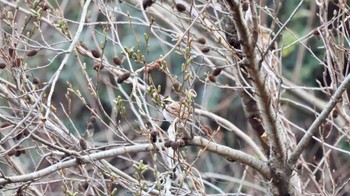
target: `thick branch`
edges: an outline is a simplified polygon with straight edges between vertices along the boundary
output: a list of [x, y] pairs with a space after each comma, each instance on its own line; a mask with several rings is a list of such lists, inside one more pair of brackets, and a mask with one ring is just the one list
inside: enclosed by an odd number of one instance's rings
[[117, 156], [122, 154], [129, 153], [143, 152], [153, 150], [153, 146], [150, 144], [137, 144], [139, 145], [122, 147], [115, 149], [107, 150], [102, 152], [94, 153], [87, 155], [82, 156], [78, 158], [74, 158], [74, 159], [58, 163], [41, 170], [27, 174], [23, 175], [4, 177], [6, 178], [0, 178], [0, 185], [3, 185], [9, 183], [14, 183], [32, 181], [50, 174], [62, 169], [67, 168], [81, 164], [90, 163], [94, 161]]
[[265, 179], [270, 179], [270, 176], [269, 169], [266, 163], [262, 161], [251, 155], [245, 153], [241, 151], [230, 148], [226, 146], [217, 144], [201, 137], [197, 136], [196, 136], [190, 141], [188, 141], [188, 144], [202, 147], [206, 149], [208, 151], [213, 152], [220, 155], [230, 159], [235, 160], [243, 164], [247, 165], [251, 167], [261, 174]]
[[270, 149], [269, 172], [270, 170], [273, 184], [272, 190], [273, 194], [284, 195], [288, 195], [293, 191], [290, 185], [291, 171], [286, 162], [288, 158], [286, 147], [288, 146], [286, 135], [282, 122], [279, 118], [273, 106], [271, 95], [267, 89], [267, 85], [275, 85], [271, 83], [266, 84], [268, 75], [264, 75], [264, 70], [260, 69], [261, 62], [263, 62], [265, 57], [264, 56], [259, 58], [257, 51], [256, 45], [253, 39], [252, 32], [249, 31], [247, 23], [244, 19], [243, 14], [241, 10], [239, 1], [227, 1], [230, 6], [232, 13], [233, 22], [237, 31], [238, 41], [241, 45], [243, 60], [243, 69], [246, 71], [254, 90], [254, 97], [258, 107], [263, 125], [268, 137]]
[[[263, 125], [261, 116], [260, 111], [257, 105], [257, 103], [253, 96], [254, 93], [252, 89], [249, 88], [245, 89], [240, 89], [239, 91], [241, 98], [244, 111], [248, 121], [257, 135], [264, 150], [264, 152], [267, 156], [269, 153], [269, 146], [262, 141], [261, 136], [265, 133], [265, 129]], [[230, 45], [236, 49], [240, 49], [240, 41], [238, 40], [236, 27], [233, 23], [233, 19], [228, 16], [225, 24], [226, 38]], [[246, 67], [239, 65], [237, 66], [232, 66], [232, 71], [235, 77], [237, 82], [242, 85], [246, 84], [251, 85], [251, 81], [248, 74], [246, 70], [240, 71]]]
[[[75, 158], [74, 159], [58, 163], [41, 170], [27, 174], [22, 175], [5, 177], [0, 179], [0, 185], [4, 185], [8, 183], [14, 183], [32, 181], [43, 177], [51, 174], [57, 171], [62, 169], [71, 167], [80, 164], [84, 164], [99, 160], [117, 156], [124, 154], [131, 153], [145, 152], [154, 150], [158, 149], [154, 145], [150, 144], [138, 144], [131, 146], [125, 146], [114, 149], [108, 150], [101, 152], [93, 153]], [[267, 179], [269, 178], [269, 171], [266, 163], [260, 160], [253, 156], [240, 151], [232, 149], [228, 147], [211, 142], [196, 135], [193, 140], [188, 143], [191, 145], [198, 146], [202, 147], [211, 152], [224, 156], [229, 159], [236, 160], [241, 163], [249, 166], [255, 169], [260, 173]]]
[[279, 163], [283, 163], [286, 159], [284, 158], [285, 154], [284, 144], [281, 137], [281, 128], [283, 127], [278, 127], [277, 117], [276, 113], [273, 109], [270, 96], [266, 89], [264, 81], [262, 78], [261, 72], [259, 66], [259, 61], [257, 57], [256, 51], [254, 47], [255, 45], [252, 39], [251, 33], [249, 31], [246, 22], [244, 21], [242, 13], [239, 6], [240, 4], [232, 1], [228, 1], [229, 4], [233, 13], [233, 21], [237, 31], [238, 35], [238, 39], [242, 42], [241, 46], [243, 53], [246, 58], [246, 62], [245, 67], [251, 78], [252, 83], [256, 92], [256, 99], [258, 107], [261, 111], [261, 115], [265, 129], [269, 138], [270, 145], [272, 152], [278, 160]]

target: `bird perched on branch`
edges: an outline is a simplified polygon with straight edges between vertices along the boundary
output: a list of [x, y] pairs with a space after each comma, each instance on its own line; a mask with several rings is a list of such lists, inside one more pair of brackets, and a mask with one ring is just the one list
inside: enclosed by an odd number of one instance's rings
[[165, 104], [163, 111], [163, 115], [166, 120], [170, 122], [173, 122], [176, 118], [177, 120], [186, 122], [187, 121], [191, 121], [192, 114], [191, 110], [191, 106], [185, 104], [187, 103], [183, 102], [175, 101], [169, 96], [166, 96], [163, 100]]
[[163, 115], [165, 119], [171, 123], [170, 128], [168, 132], [170, 139], [182, 138], [187, 139], [193, 138], [193, 135], [190, 133], [188, 124], [189, 125], [196, 127], [192, 120], [192, 106], [187, 104], [186, 102], [175, 101], [169, 96], [168, 96], [163, 99], [164, 104], [163, 109]]

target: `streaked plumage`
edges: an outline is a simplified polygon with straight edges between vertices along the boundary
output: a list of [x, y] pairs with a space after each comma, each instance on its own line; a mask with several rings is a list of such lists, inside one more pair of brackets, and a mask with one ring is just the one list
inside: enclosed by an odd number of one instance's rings
[[179, 102], [171, 100], [171, 98], [169, 97], [164, 100], [166, 104], [164, 109], [163, 110], [163, 114], [165, 119], [170, 122], [174, 121], [176, 118], [182, 121], [190, 121], [191, 115], [191, 114], [188, 109], [184, 104], [180, 104]]

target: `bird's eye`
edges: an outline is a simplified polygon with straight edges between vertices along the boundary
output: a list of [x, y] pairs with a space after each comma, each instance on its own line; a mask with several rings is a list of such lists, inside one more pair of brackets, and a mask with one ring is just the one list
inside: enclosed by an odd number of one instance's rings
[[167, 104], [171, 103], [172, 101], [171, 97], [170, 96], [166, 96], [163, 100], [164, 103]]

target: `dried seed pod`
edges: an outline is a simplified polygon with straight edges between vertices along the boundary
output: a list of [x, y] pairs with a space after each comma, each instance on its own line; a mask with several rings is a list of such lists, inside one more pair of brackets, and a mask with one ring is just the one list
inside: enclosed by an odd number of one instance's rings
[[93, 65], [93, 69], [98, 72], [99, 71], [103, 69], [105, 67], [100, 63], [95, 64]]
[[333, 110], [332, 115], [333, 118], [337, 118], [338, 116], [338, 111], [337, 110]]
[[209, 75], [208, 78], [210, 81], [215, 83], [216, 81], [216, 77], [212, 75]]
[[151, 131], [150, 136], [150, 138], [153, 144], [154, 143], [157, 141], [158, 132], [156, 131]]
[[171, 145], [172, 141], [171, 140], [167, 140], [166, 142], [165, 140], [164, 147], [168, 148], [172, 146]]
[[22, 132], [21, 132], [17, 134], [15, 138], [16, 140], [20, 140], [22, 138], [23, 134]]
[[153, 136], [158, 136], [158, 132], [154, 130], [150, 132], [150, 135]]
[[91, 116], [90, 119], [91, 124], [92, 123], [96, 123], [96, 116]]
[[153, 3], [153, 1], [151, 0], [144, 0], [143, 3], [143, 7], [145, 11], [146, 9], [146, 8], [151, 6]]
[[94, 127], [93, 123], [89, 122], [87, 125], [87, 129], [92, 129]]
[[12, 48], [9, 48], [8, 51], [10, 56], [13, 57], [14, 57], [14, 53], [15, 55], [14, 51], [16, 51]]
[[120, 75], [117, 79], [117, 83], [120, 83], [118, 84], [122, 83], [130, 77], [130, 72], [125, 72], [124, 74]]
[[37, 85], [40, 84], [40, 79], [38, 77], [34, 77], [32, 81], [33, 83], [33, 84]]
[[25, 137], [29, 135], [29, 132], [26, 128], [23, 132], [23, 134]]
[[150, 136], [150, 139], [152, 143], [156, 143], [157, 139], [157, 137], [155, 136]]
[[4, 63], [0, 63], [0, 69], [2, 69], [6, 68], [6, 64]]
[[122, 63], [120, 59], [116, 56], [114, 57], [113, 58], [113, 62], [117, 65], [121, 65]]
[[15, 156], [18, 157], [20, 156], [22, 152], [20, 151], [15, 151]]
[[300, 163], [298, 163], [296, 167], [297, 171], [298, 170], [302, 169], [302, 164]]
[[206, 45], [206, 39], [203, 37], [201, 37], [197, 39], [197, 43], [198, 41], [199, 43], [204, 45], [205, 43]]
[[245, 0], [242, 4], [242, 9], [244, 12], [248, 10], [249, 6], [248, 2], [246, 1]]
[[4, 122], [0, 125], [0, 128], [4, 128], [9, 126], [12, 124], [10, 122], [6, 121]]
[[79, 140], [79, 144], [82, 149], [85, 150], [87, 149], [87, 144], [85, 140], [86, 139], [80, 138]]
[[100, 55], [99, 51], [95, 50], [91, 50], [92, 55], [96, 58], [99, 58], [100, 56]]
[[183, 12], [186, 11], [186, 6], [184, 4], [178, 3], [176, 4], [176, 8], [179, 12]]
[[172, 89], [177, 92], [178, 92], [182, 89], [181, 88], [180, 84], [176, 82], [176, 84], [175, 82], [172, 86]]
[[38, 51], [38, 50], [33, 49], [35, 50], [30, 50], [27, 54], [28, 57], [31, 57], [36, 55]]
[[211, 49], [207, 46], [204, 47], [200, 50], [204, 53], [208, 53], [210, 50]]
[[217, 76], [221, 73], [222, 69], [223, 68], [217, 68], [213, 70], [212, 74], [213, 76]]

